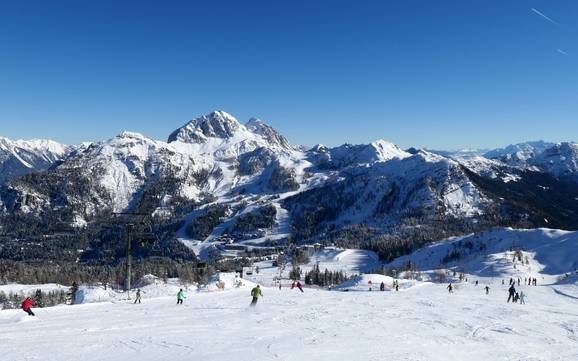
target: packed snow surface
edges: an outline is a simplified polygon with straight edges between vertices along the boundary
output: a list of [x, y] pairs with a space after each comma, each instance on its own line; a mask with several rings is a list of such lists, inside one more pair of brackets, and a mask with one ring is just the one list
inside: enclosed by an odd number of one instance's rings
[[0, 311], [1, 360], [108, 360], [112, 361], [141, 360], [275, 360], [453, 360], [540, 360], [549, 361], [578, 359], [578, 299], [575, 285], [556, 286], [557, 292], [550, 286], [520, 286], [527, 295], [527, 305], [506, 303], [506, 286], [492, 282], [489, 296], [485, 295], [481, 285], [459, 284], [454, 294], [448, 294], [444, 285], [424, 283], [419, 287], [412, 287], [395, 292], [347, 292], [306, 289], [304, 293], [288, 289], [264, 288], [264, 296], [255, 308], [248, 308], [250, 300], [248, 289], [235, 289], [216, 292], [188, 292], [184, 305], [177, 306], [175, 297], [144, 298], [142, 304], [133, 304], [129, 301], [99, 303], [38, 309], [36, 318], [28, 317], [20, 310]]

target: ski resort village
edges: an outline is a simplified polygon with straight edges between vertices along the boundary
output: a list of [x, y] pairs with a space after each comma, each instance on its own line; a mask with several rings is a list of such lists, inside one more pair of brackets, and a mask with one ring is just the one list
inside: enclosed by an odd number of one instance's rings
[[2, 3], [0, 14], [2, 53], [0, 57], [0, 361], [578, 361], [578, 41], [578, 1], [511, 0], [463, 1], [185, 1], [146, 2], [106, 1], [32, 1]]

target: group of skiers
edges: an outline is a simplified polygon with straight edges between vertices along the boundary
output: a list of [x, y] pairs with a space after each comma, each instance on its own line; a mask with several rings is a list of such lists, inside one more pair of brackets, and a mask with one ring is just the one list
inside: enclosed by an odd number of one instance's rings
[[[525, 277], [524, 280], [524, 285], [530, 285], [537, 286], [537, 280], [536, 278], [528, 277], [530, 278]], [[509, 283], [509, 285], [514, 285], [516, 282], [513, 278], [510, 278]], [[518, 287], [519, 286], [520, 286], [522, 281], [521, 277], [518, 277], [517, 280]], [[506, 284], [505, 283], [504, 279], [503, 281], [502, 279], [502, 285]]]
[[[508, 291], [509, 297], [508, 295], [507, 303], [511, 302], [516, 303], [525, 304], [525, 300], [527, 297], [522, 290], [519, 294], [515, 288], [515, 281], [511, 278], [510, 285]], [[449, 293], [453, 293], [454, 287], [452, 283], [450, 282], [447, 287]], [[489, 292], [490, 288], [487, 284], [484, 288], [486, 296]], [[476, 279], [475, 283], [476, 287], [478, 285], [478, 281]], [[501, 282], [504, 284], [504, 281]]]

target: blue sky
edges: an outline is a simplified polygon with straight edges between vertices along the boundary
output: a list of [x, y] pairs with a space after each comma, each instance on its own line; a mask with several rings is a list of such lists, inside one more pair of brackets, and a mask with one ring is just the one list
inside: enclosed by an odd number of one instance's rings
[[12, 138], [50, 138], [67, 143], [110, 138], [124, 130], [137, 131], [156, 139], [165, 139], [171, 131], [192, 118], [217, 109], [232, 113], [242, 122], [255, 115], [273, 125], [297, 145], [361, 143], [383, 138], [405, 147], [414, 146], [436, 148], [493, 147], [526, 140], [578, 140], [578, 0], [395, 1], [110, 1], [56, 1], [2, 3], [0, 14], [0, 135]]

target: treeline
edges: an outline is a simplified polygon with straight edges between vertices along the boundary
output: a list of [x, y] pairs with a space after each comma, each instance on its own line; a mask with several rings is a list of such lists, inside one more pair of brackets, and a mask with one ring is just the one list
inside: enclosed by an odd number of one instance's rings
[[26, 297], [32, 298], [34, 302], [34, 307], [49, 307], [67, 303], [72, 305], [74, 296], [70, 292], [63, 289], [59, 290], [54, 290], [46, 292], [39, 289], [34, 292], [27, 294], [23, 292], [10, 292], [7, 294], [0, 290], [0, 309], [13, 309], [20, 308], [23, 301]]
[[[122, 286], [126, 275], [124, 262], [112, 265], [70, 263], [45, 263], [17, 262], [9, 260], [0, 260], [0, 284], [14, 283], [27, 284], [34, 284], [55, 283], [70, 286], [74, 283], [83, 284], [98, 284], [114, 286]], [[148, 274], [152, 274], [162, 279], [179, 278], [184, 282], [202, 282], [216, 271], [215, 264], [202, 264], [191, 262], [180, 263], [169, 259], [144, 259], [133, 262], [132, 269], [132, 277], [133, 283]]]
[[312, 270], [306, 273], [305, 278], [305, 285], [316, 285], [324, 287], [335, 285], [339, 285], [348, 279], [346, 275], [341, 271], [330, 271], [326, 268], [324, 272], [321, 272], [317, 264]]

